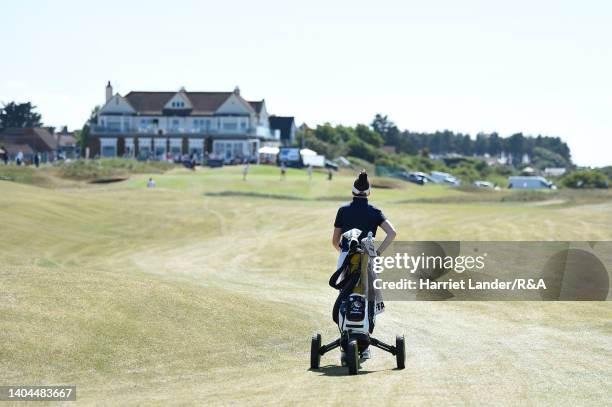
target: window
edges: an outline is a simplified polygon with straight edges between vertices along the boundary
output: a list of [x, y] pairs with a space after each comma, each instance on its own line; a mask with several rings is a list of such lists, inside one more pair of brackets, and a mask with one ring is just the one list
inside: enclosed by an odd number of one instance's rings
[[125, 147], [124, 156], [127, 157], [133, 157], [134, 155], [134, 139], [132, 138], [125, 138]]
[[209, 131], [210, 129], [210, 120], [208, 119], [194, 119], [193, 122], [193, 128], [196, 130], [201, 131], [205, 131], [203, 130]]
[[219, 142], [215, 142], [213, 146], [213, 152], [215, 156], [222, 156], [224, 152], [224, 146], [223, 144]]
[[203, 139], [189, 139], [188, 144], [188, 149], [190, 150], [187, 152], [191, 155], [195, 155], [196, 160], [200, 162], [203, 157], [203, 153], [204, 141]]
[[228, 131], [237, 130], [238, 126], [237, 122], [233, 119], [227, 119], [222, 122], [222, 129]]
[[167, 140], [164, 138], [156, 138], [153, 140], [154, 146], [154, 154], [156, 159], [159, 160], [165, 160], [166, 158], [166, 144]]
[[182, 139], [180, 138], [172, 138], [169, 140], [170, 148], [170, 152], [172, 156], [175, 160], [179, 159], [182, 153]]
[[100, 155], [103, 157], [116, 157], [117, 149], [117, 139], [113, 138], [101, 138], [100, 141], [100, 148], [101, 146]]
[[142, 160], [147, 159], [148, 159], [151, 153], [151, 139], [149, 138], [140, 138], [138, 141], [138, 153], [139, 151], [138, 158]]
[[154, 130], [154, 129], [157, 125], [157, 119], [146, 118], [140, 120], [139, 127], [142, 130]]
[[238, 142], [233, 144], [233, 152], [234, 158], [238, 158], [243, 156], [243, 144], [242, 142]]
[[109, 118], [108, 120], [107, 118], [107, 129], [110, 131], [120, 131], [121, 129], [121, 121], [120, 119], [112, 118], [114, 119]]

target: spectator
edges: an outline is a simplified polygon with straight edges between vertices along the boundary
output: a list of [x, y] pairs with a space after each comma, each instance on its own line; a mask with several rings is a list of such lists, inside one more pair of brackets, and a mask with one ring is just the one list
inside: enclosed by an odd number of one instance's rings
[[24, 156], [22, 151], [19, 151], [16, 156], [16, 162], [18, 166], [22, 166], [21, 165], [23, 161]]
[[246, 159], [245, 162], [245, 164], [243, 168], [243, 181], [246, 181], [247, 177], [250, 167], [249, 163]]
[[285, 161], [281, 162], [281, 168], [280, 166], [281, 172], [280, 179], [281, 181], [285, 179], [286, 175], [287, 168], [285, 162], [283, 162]]
[[155, 181], [151, 178], [150, 177], [147, 183], [147, 188], [154, 188], [156, 185]]
[[330, 167], [328, 170], [328, 181], [332, 181], [333, 175], [332, 170]]
[[313, 168], [311, 164], [309, 164], [307, 168], [308, 178], [309, 176], [309, 181], [312, 181], [312, 178]]
[[40, 164], [40, 155], [39, 153], [35, 153], [34, 156], [33, 161], [34, 159], [34, 165], [38, 168]]
[[0, 146], [0, 159], [5, 163], [3, 164], [8, 165], [8, 152], [4, 146]]

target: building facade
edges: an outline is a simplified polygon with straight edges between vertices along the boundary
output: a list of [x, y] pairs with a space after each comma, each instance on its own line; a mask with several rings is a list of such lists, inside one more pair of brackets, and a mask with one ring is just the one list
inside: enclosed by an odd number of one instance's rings
[[0, 145], [5, 150], [8, 155], [9, 160], [13, 161], [18, 155], [22, 157], [23, 161], [28, 163], [33, 162], [34, 154], [38, 154], [42, 162], [52, 161], [56, 158], [56, 154], [58, 147], [57, 141], [47, 128], [34, 127], [30, 128], [8, 128], [0, 129]]
[[269, 117], [270, 127], [274, 130], [278, 130], [280, 133], [280, 141], [283, 146], [292, 146], [296, 144], [296, 133], [297, 129], [294, 117], [290, 116], [278, 116], [272, 115]]
[[175, 159], [185, 155], [195, 155], [199, 160], [205, 156], [222, 160], [226, 162], [253, 161], [257, 159], [260, 145], [269, 145], [280, 144], [280, 132], [270, 128], [269, 116], [266, 109], [265, 101], [247, 101], [241, 95], [238, 87], [232, 92], [188, 92], [183, 88], [177, 92], [131, 92], [122, 97], [119, 93], [114, 94], [109, 81], [106, 90], [106, 102], [99, 112], [96, 125], [92, 126], [89, 147], [89, 157], [125, 157], [162, 160]]

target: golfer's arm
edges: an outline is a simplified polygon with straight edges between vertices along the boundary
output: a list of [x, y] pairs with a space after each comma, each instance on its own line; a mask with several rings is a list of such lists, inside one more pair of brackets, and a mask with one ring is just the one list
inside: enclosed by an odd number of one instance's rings
[[338, 251], [340, 251], [340, 242], [342, 233], [342, 229], [340, 228], [334, 228], [334, 231], [332, 237], [332, 246]]
[[380, 226], [385, 232], [386, 233], [386, 237], [385, 238], [377, 250], [379, 254], [382, 254], [391, 243], [392, 243], [396, 236], [396, 232], [392, 224], [387, 220], [385, 220]]

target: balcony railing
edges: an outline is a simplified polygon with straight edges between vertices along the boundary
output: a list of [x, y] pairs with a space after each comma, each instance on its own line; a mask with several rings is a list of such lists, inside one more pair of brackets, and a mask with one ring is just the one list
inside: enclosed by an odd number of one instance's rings
[[130, 132], [134, 132], [137, 130], [134, 128], [129, 127], [103, 126], [98, 125], [94, 125], [90, 128], [95, 132], [100, 133], [119, 133]]
[[161, 133], [165, 135], [172, 134], [183, 134], [187, 135], [191, 134], [206, 135], [243, 135], [274, 139], [278, 138], [275, 131], [266, 127], [261, 126], [253, 127], [232, 129], [202, 128], [187, 128], [179, 127], [161, 128], [156, 126], [148, 127], [122, 127], [93, 125], [92, 132], [100, 134], [115, 134], [130, 133], [156, 135]]

